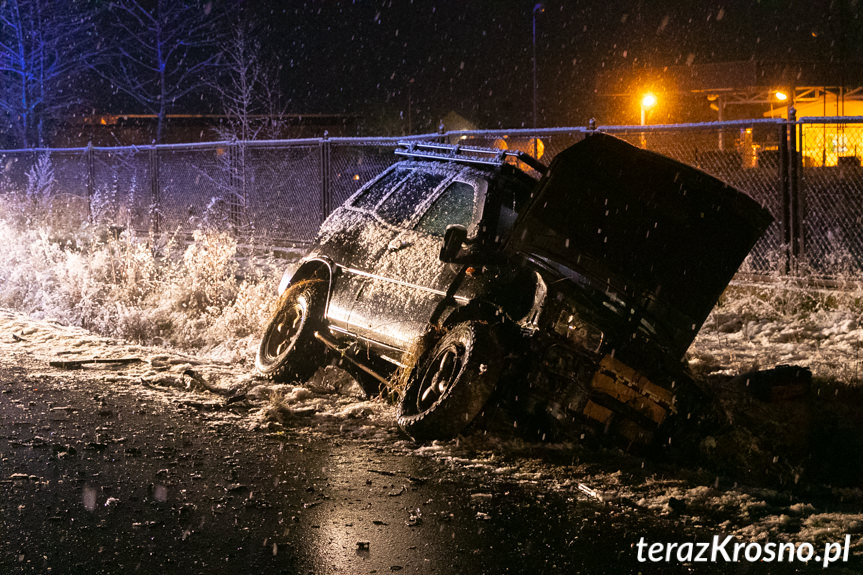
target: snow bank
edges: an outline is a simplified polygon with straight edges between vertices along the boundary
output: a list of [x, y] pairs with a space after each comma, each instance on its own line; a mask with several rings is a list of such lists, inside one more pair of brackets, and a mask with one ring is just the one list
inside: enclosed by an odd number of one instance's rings
[[737, 284], [730, 286], [708, 318], [689, 351], [689, 363], [695, 372], [702, 375], [723, 374], [732, 375], [756, 369], [765, 369], [781, 364], [794, 364], [809, 367], [817, 378], [829, 379], [855, 385], [860, 384], [863, 371], [863, 288], [852, 284], [846, 289], [813, 289], [792, 281], [771, 284]]
[[23, 228], [0, 218], [0, 242], [5, 247], [0, 252], [0, 306], [22, 311], [35, 318], [52, 319], [68, 325], [80, 326], [94, 332], [142, 344], [170, 345], [181, 349], [208, 352], [223, 360], [240, 361], [250, 356], [257, 342], [257, 334], [271, 312], [283, 263], [267, 258], [246, 259], [240, 266], [236, 240], [222, 232], [195, 231], [191, 244], [184, 246], [170, 238], [159, 240], [130, 233], [100, 236], [92, 229], [80, 229], [73, 235], [56, 236], [51, 228]]

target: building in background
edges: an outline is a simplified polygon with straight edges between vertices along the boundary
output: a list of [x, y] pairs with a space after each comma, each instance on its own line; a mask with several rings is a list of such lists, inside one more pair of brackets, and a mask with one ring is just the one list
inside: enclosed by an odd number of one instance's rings
[[[805, 166], [859, 165], [863, 152], [863, 128], [847, 125], [842, 121], [829, 122], [830, 118], [863, 117], [863, 86], [858, 84], [863, 76], [863, 63], [784, 62], [748, 61], [661, 67], [645, 67], [610, 70], [599, 74], [596, 89], [599, 96], [612, 101], [613, 123], [628, 124], [642, 124], [656, 124], [765, 118], [788, 118], [790, 109], [795, 109], [797, 121], [803, 119], [800, 130], [800, 148]], [[777, 147], [774, 130], [761, 131], [757, 127], [719, 132], [719, 150], [735, 150], [741, 154], [744, 165], [754, 165], [763, 152], [767, 158]], [[647, 113], [640, 103], [645, 93], [656, 94], [655, 103]]]

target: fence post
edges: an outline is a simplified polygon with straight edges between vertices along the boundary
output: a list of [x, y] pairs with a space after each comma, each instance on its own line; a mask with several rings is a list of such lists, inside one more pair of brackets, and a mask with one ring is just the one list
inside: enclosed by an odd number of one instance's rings
[[791, 272], [796, 275], [799, 271], [799, 267], [803, 254], [803, 235], [801, 229], [802, 219], [800, 213], [800, 175], [802, 158], [798, 138], [799, 133], [796, 116], [796, 111], [792, 106], [789, 110], [789, 125], [790, 129], [789, 146], [790, 155], [789, 162], [790, 173], [789, 184], [789, 196], [790, 202], [789, 209]]
[[330, 212], [331, 203], [330, 198], [330, 187], [329, 183], [330, 177], [330, 163], [331, 159], [330, 148], [330, 144], [328, 140], [328, 131], [325, 131], [323, 136], [320, 141], [320, 223], [322, 224]]
[[779, 224], [779, 242], [782, 252], [781, 258], [778, 264], [779, 268], [777, 271], [781, 274], [786, 275], [790, 274], [791, 257], [790, 188], [790, 168], [788, 139], [789, 135], [789, 121], [780, 124], [779, 143], [779, 177], [781, 192], [781, 214]]
[[243, 170], [244, 166], [244, 158], [241, 157], [245, 143], [235, 140], [228, 145], [229, 183], [229, 220], [232, 232], [236, 236], [239, 230], [241, 220], [240, 216], [242, 191], [242, 181], [244, 178]]
[[87, 220], [92, 222], [92, 203], [95, 191], [94, 155], [92, 144], [93, 143], [88, 141], [86, 153], [87, 173], [87, 205], [88, 213]]
[[152, 146], [149, 151], [149, 167], [151, 186], [151, 204], [150, 208], [151, 224], [153, 234], [156, 238], [160, 233], [161, 221], [161, 205], [159, 177], [159, 170], [158, 151], [156, 146]]

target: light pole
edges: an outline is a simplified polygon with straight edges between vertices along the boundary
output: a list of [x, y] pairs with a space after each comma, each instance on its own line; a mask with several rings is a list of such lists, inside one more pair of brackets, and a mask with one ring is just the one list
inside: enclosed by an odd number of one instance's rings
[[545, 8], [542, 3], [538, 3], [533, 7], [532, 16], [532, 52], [533, 74], [533, 113], [534, 143], [534, 156], [536, 159], [538, 152], [538, 146], [536, 130], [537, 128], [537, 101], [538, 97], [537, 80], [537, 68], [536, 45], [536, 17], [538, 13], [542, 13]]

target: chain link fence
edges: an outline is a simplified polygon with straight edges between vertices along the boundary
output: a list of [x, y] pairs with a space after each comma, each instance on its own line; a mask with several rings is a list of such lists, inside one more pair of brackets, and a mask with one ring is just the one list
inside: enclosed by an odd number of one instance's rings
[[860, 163], [863, 156], [863, 122], [849, 122], [842, 118], [803, 118], [799, 131], [800, 176], [801, 248], [800, 261], [809, 273], [820, 275], [836, 275], [860, 277], [863, 273], [863, 170]]
[[[310, 244], [325, 216], [398, 158], [392, 152], [400, 140], [434, 140], [465, 145], [515, 149], [534, 155], [546, 164], [561, 151], [585, 137], [589, 128], [449, 132], [404, 138], [331, 138], [254, 142], [230, 142], [114, 148], [40, 149], [0, 151], [0, 194], [32, 195], [51, 191], [50, 209], [68, 220], [153, 234], [187, 234], [203, 226], [228, 228], [240, 238], [275, 247]], [[761, 275], [796, 274], [830, 278], [863, 278], [863, 118], [794, 118], [790, 120], [758, 120], [684, 125], [601, 127], [597, 129], [704, 170], [749, 194], [772, 213], [776, 219], [745, 262], [742, 271]]]

